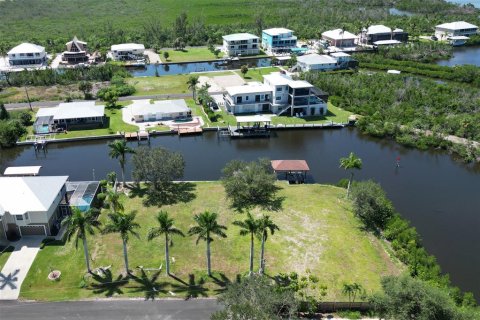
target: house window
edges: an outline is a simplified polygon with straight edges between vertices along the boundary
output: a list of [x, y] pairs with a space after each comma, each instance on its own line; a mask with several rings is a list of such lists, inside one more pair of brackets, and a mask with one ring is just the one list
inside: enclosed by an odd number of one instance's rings
[[246, 96], [245, 99], [247, 102], [249, 100], [249, 96]]
[[237, 103], [241, 103], [242, 101], [242, 97], [237, 97]]
[[23, 215], [15, 215], [15, 217], [17, 221], [21, 221], [24, 220], [24, 219]]
[[281, 100], [281, 97], [276, 97], [276, 99], [277, 101]]
[[25, 220], [29, 220], [29, 216], [28, 213], [26, 213], [24, 214]]
[[277, 87], [276, 90], [277, 92], [281, 92], [282, 91], [282, 87]]

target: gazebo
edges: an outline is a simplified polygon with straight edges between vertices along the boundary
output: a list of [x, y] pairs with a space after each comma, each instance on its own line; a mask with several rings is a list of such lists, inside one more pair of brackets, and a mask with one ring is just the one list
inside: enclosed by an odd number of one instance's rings
[[275, 173], [285, 173], [285, 177], [289, 182], [298, 183], [304, 183], [306, 179], [307, 172], [310, 171], [308, 164], [305, 160], [272, 160], [271, 163], [273, 169]]

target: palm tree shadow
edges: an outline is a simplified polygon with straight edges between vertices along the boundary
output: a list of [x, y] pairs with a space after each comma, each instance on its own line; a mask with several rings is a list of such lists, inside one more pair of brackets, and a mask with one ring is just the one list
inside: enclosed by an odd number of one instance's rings
[[139, 285], [134, 288], [133, 292], [143, 292], [145, 295], [145, 300], [153, 300], [161, 294], [167, 294], [168, 291], [164, 288], [168, 285], [166, 282], [158, 283], [157, 281], [160, 275], [161, 270], [156, 271], [150, 278], [146, 273], [145, 270], [141, 269], [141, 274], [139, 277], [135, 276], [131, 276], [134, 282], [135, 282]]
[[127, 184], [126, 189], [129, 189], [129, 197], [131, 198], [140, 197], [140, 198], [144, 197], [147, 192], [147, 188], [140, 185], [136, 183], [134, 183], [130, 185]]
[[160, 190], [156, 190], [152, 188], [148, 188], [146, 192], [146, 197], [144, 200], [144, 205], [149, 206], [155, 206], [170, 205], [175, 204], [180, 202], [185, 203], [192, 201], [196, 198], [195, 192], [195, 184], [188, 182], [180, 182], [176, 183], [170, 183], [164, 184]]
[[124, 277], [122, 274], [118, 275], [116, 279], [113, 279], [112, 271], [107, 270], [102, 273], [105, 273], [103, 277], [99, 275], [93, 274], [93, 279], [98, 282], [90, 285], [92, 292], [98, 294], [105, 294], [106, 297], [110, 297], [116, 294], [123, 294], [122, 287], [128, 283], [128, 277]]
[[7, 275], [0, 273], [0, 290], [2, 290], [6, 287], [9, 286], [12, 290], [17, 289], [17, 287], [16, 283], [18, 280], [17, 274], [20, 272], [20, 269], [16, 269], [13, 273], [10, 273]]
[[[220, 287], [214, 290], [214, 292], [218, 294], [222, 293], [226, 291], [229, 285], [233, 283], [225, 274], [221, 273], [219, 273], [219, 278], [214, 275], [211, 276], [213, 283]], [[241, 281], [241, 275], [237, 273], [236, 277], [235, 282], [238, 283]]]
[[194, 274], [189, 274], [189, 279], [188, 284], [184, 285], [172, 284], [173, 292], [185, 295], [185, 300], [189, 300], [191, 298], [208, 297], [208, 289], [204, 287], [206, 281], [202, 278], [196, 282]]

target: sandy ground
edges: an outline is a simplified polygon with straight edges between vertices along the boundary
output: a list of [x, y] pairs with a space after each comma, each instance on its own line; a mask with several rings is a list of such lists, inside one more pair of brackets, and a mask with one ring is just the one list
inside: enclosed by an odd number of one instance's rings
[[143, 52], [146, 53], [144, 54], [148, 56], [150, 63], [154, 64], [157, 63], [162, 63], [160, 56], [151, 49], [147, 49]]
[[200, 76], [199, 81], [198, 88], [205, 84], [209, 84], [210, 86], [208, 90], [210, 92], [218, 92], [225, 91], [225, 87], [244, 85], [246, 81], [236, 74], [231, 75], [217, 76], [212, 77]]

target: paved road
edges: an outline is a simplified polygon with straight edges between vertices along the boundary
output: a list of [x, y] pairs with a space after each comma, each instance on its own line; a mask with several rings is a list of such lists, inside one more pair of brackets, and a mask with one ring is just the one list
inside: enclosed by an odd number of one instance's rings
[[21, 286], [39, 250], [41, 242], [45, 238], [42, 236], [24, 236], [19, 241], [12, 243], [15, 247], [14, 251], [12, 252], [0, 273], [0, 300], [14, 300], [18, 298]]
[[182, 300], [157, 300], [153, 301], [133, 300], [125, 300], [123, 301], [115, 300], [65, 302], [46, 303], [34, 302], [12, 302], [0, 301], [0, 319], [5, 320], [50, 320], [54, 319], [77, 320], [109, 320], [113, 319], [118, 320], [132, 320], [139, 319], [146, 320], [150, 319], [179, 320], [206, 320], [210, 319], [210, 315], [219, 308], [215, 299], [199, 299], [186, 301]]
[[[189, 93], [182, 93], [178, 94], [162, 94], [156, 95], [134, 96], [130, 96], [120, 97], [119, 100], [122, 101], [136, 100], [145, 99], [176, 99], [191, 98], [193, 94]], [[33, 107], [54, 107], [64, 101], [36, 101], [31, 103]], [[29, 104], [25, 102], [26, 103], [15, 103], [5, 104], [6, 109], [9, 110], [21, 109], [25, 109], [29, 108]], [[223, 94], [223, 92], [210, 92], [210, 95], [219, 95]], [[83, 101], [81, 100], [73, 100], [76, 101]]]

